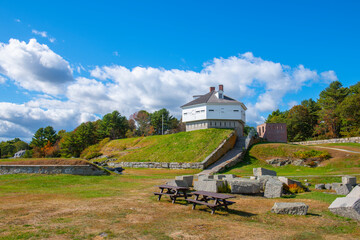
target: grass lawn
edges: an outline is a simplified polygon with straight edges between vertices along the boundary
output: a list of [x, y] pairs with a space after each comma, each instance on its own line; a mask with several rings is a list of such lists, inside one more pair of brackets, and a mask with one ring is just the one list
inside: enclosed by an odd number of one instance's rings
[[[195, 174], [198, 170], [136, 169], [126, 169], [124, 174], [98, 177], [88, 176], [54, 175], [12, 175], [0, 176], [0, 239], [100, 239], [105, 235], [110, 239], [346, 239], [360, 239], [360, 226], [359, 222], [333, 215], [326, 209], [336, 196], [324, 193], [320, 191], [300, 194], [294, 198], [272, 199], [267, 199], [260, 197], [237, 195], [236, 204], [232, 205], [229, 212], [223, 211], [217, 211], [215, 215], [211, 215], [209, 209], [203, 206], [193, 211], [183, 200], [173, 205], [167, 197], [158, 202], [152, 192], [157, 191], [154, 185], [161, 184], [168, 179], [173, 179], [176, 175]], [[294, 202], [303, 201], [311, 207], [307, 216], [276, 215], [270, 212], [271, 207], [278, 201]], [[333, 181], [329, 177], [326, 181]]]
[[132, 138], [115, 140], [109, 142], [102, 147], [99, 151], [103, 154], [110, 156], [114, 156], [118, 161], [137, 162], [201, 162], [213, 151], [219, 146], [221, 142], [227, 138], [233, 130], [227, 129], [206, 129], [188, 132], [182, 132], [174, 134]]

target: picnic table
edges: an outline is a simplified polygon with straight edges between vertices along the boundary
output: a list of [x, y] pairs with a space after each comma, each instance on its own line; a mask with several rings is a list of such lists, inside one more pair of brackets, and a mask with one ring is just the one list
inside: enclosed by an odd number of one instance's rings
[[[187, 187], [181, 187], [168, 185], [164, 184], [166, 185], [159, 185], [155, 187], [159, 187], [160, 191], [161, 192], [154, 192], [154, 195], [158, 195], [158, 200], [159, 202], [161, 198], [164, 194], [165, 195], [169, 196], [173, 203], [175, 202], [177, 198], [182, 197], [184, 197], [186, 200], [188, 196], [193, 196], [190, 194], [186, 192], [190, 189]], [[166, 190], [165, 192], [163, 191]]]
[[225, 207], [226, 210], [228, 210], [228, 206], [235, 203], [236, 202], [230, 201], [226, 199], [235, 198], [235, 196], [224, 194], [210, 192], [204, 191], [196, 191], [191, 193], [191, 194], [195, 195], [195, 199], [187, 199], [188, 202], [193, 204], [192, 210], [193, 209], [194, 210], [197, 204], [201, 205], [205, 205], [211, 209], [212, 210], [211, 214], [214, 214], [215, 210], [221, 207]]

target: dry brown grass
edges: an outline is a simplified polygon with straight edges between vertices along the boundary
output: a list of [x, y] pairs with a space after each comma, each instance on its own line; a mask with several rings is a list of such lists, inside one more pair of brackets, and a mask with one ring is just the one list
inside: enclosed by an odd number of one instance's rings
[[[259, 197], [237, 195], [236, 203], [230, 207], [230, 212], [218, 211], [213, 216], [206, 207], [198, 207], [194, 211], [183, 200], [173, 205], [167, 197], [158, 202], [152, 192], [158, 190], [153, 186], [166, 182], [165, 178], [153, 178], [163, 175], [172, 175], [171, 170], [126, 169], [126, 174], [116, 177], [113, 181], [130, 181], [134, 182], [134, 187], [118, 195], [109, 197], [83, 198], [72, 195], [56, 193], [51, 194], [11, 192], [0, 194], [0, 239], [103, 239], [105, 232], [106, 238], [123, 239], [311, 239], [360, 239], [360, 224], [353, 221], [337, 217], [327, 211], [328, 203], [309, 199], [267, 199]], [[289, 216], [273, 214], [269, 212], [274, 203], [279, 201], [293, 202], [302, 201], [310, 206], [309, 216]], [[174, 170], [174, 175], [192, 173], [191, 170]], [[104, 188], [111, 187], [104, 184]]]
[[59, 158], [53, 159], [48, 159], [44, 158], [36, 159], [28, 158], [30, 159], [17, 159], [1, 162], [0, 161], [0, 165], [88, 165], [90, 164], [88, 161], [79, 159], [63, 159]]

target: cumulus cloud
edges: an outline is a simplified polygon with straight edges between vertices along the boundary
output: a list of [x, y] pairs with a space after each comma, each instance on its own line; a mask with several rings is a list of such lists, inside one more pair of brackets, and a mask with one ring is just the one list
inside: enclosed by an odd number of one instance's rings
[[[64, 129], [71, 130], [82, 122], [96, 120], [101, 115], [117, 110], [123, 115], [128, 116], [136, 111], [143, 109], [151, 112], [163, 108], [168, 108], [174, 116], [180, 117], [180, 106], [191, 100], [193, 95], [203, 94], [209, 91], [209, 87], [224, 84], [225, 94], [244, 102], [248, 108], [247, 115], [247, 122], [251, 124], [259, 124], [265, 120], [263, 114], [277, 109], [285, 95], [298, 91], [304, 86], [308, 86], [315, 82], [326, 81], [337, 76], [333, 71], [318, 73], [301, 65], [293, 67], [255, 57], [251, 52], [227, 58], [216, 58], [204, 64], [203, 68], [200, 72], [186, 70], [145, 67], [137, 67], [130, 69], [120, 65], [102, 66], [96, 66], [90, 72], [91, 78], [81, 77], [74, 79], [68, 63], [58, 55], [53, 52], [45, 45], [41, 45], [34, 39], [27, 43], [12, 39], [9, 43], [0, 45], [0, 73], [27, 89], [42, 91], [40, 95], [25, 104], [0, 103], [0, 120], [7, 129], [11, 129], [8, 123], [23, 127], [23, 136], [30, 132], [34, 132], [40, 127], [51, 125], [57, 130]], [[64, 93], [64, 99], [57, 98], [57, 93]], [[78, 69], [79, 74], [83, 68]]]
[[2, 84], [6, 82], [6, 78], [0, 75], [0, 84]]
[[[5, 141], [16, 138], [21, 138], [21, 139], [26, 141], [30, 141], [33, 135], [33, 134], [31, 131], [24, 127], [20, 125], [15, 124], [11, 122], [7, 121], [0, 120], [0, 141]], [[5, 137], [2, 136], [7, 136]]]
[[52, 94], [59, 94], [64, 92], [67, 83], [73, 81], [72, 71], [69, 65], [69, 63], [60, 56], [52, 51], [47, 45], [39, 44], [35, 39], [31, 39], [28, 43], [14, 39], [10, 39], [8, 44], [0, 43], [0, 73], [15, 81], [20, 86], [28, 90], [37, 91]]

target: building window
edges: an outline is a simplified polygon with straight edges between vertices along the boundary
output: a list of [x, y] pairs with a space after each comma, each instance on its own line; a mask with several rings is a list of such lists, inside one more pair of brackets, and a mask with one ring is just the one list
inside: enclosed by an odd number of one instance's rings
[[200, 111], [196, 111], [196, 113], [200, 113]]
[[187, 113], [184, 113], [184, 115], [187, 115]]
[[235, 112], [239, 112], [239, 110], [232, 110]]
[[213, 109], [209, 109], [209, 112], [214, 112], [214, 110]]
[[219, 94], [219, 98], [221, 98], [222, 100], [223, 96], [222, 94], [221, 94]]

